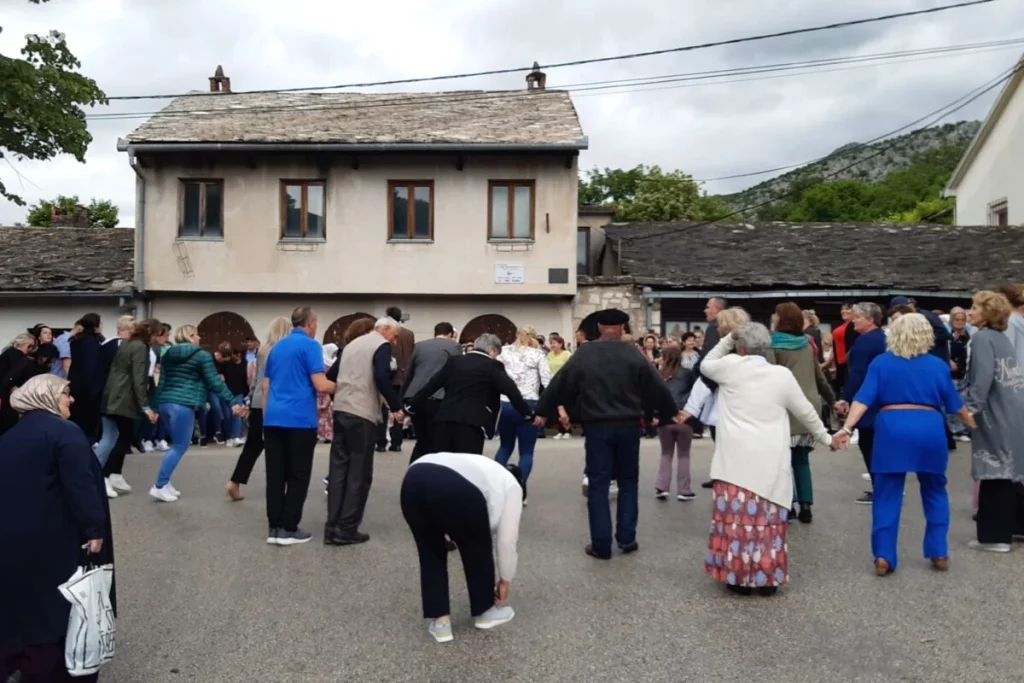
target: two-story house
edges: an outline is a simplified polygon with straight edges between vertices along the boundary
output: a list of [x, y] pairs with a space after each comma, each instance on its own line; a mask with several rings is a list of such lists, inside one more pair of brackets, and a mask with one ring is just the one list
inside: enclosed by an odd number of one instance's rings
[[466, 341], [488, 330], [509, 339], [517, 325], [533, 324], [540, 333], [571, 333], [572, 299], [576, 292], [577, 158], [588, 145], [568, 93], [543, 89], [543, 74], [532, 73], [524, 90], [393, 94], [232, 93], [219, 68], [209, 91], [177, 98], [118, 143], [137, 175], [136, 288], [149, 303], [149, 313], [174, 325], [198, 324], [205, 343], [262, 336], [270, 320], [306, 303], [318, 310], [323, 340], [336, 342], [348, 324], [359, 317], [383, 315], [386, 306], [399, 305], [419, 339], [430, 336], [437, 321], [452, 322]]

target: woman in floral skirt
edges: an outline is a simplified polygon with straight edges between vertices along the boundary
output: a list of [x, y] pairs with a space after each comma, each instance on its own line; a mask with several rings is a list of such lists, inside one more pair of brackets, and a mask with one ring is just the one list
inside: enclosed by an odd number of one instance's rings
[[[333, 396], [327, 393], [317, 392], [318, 438], [325, 443], [330, 443], [333, 439]], [[338, 345], [331, 343], [322, 346], [325, 373], [331, 369], [338, 354]]]

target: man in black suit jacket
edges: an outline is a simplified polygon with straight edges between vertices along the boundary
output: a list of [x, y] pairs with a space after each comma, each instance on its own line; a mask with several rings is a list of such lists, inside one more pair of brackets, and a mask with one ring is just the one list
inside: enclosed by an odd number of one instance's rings
[[436, 411], [432, 433], [434, 452], [482, 453], [485, 438], [493, 438], [500, 410], [500, 396], [505, 394], [516, 411], [532, 421], [533, 413], [501, 362], [496, 359], [502, 348], [501, 340], [494, 334], [483, 334], [475, 341], [473, 350], [467, 354], [451, 358], [442, 371], [438, 372], [426, 385], [405, 401], [413, 415], [423, 402], [443, 387], [445, 394]]

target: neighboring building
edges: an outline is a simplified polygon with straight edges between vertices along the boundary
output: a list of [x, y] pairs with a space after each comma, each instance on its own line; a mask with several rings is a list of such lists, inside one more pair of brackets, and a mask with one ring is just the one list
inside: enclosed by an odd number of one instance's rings
[[569, 331], [577, 275], [572, 260], [577, 213], [577, 158], [588, 145], [568, 93], [544, 90], [542, 75], [534, 73], [523, 91], [386, 94], [233, 94], [222, 76], [211, 78], [211, 91], [176, 99], [119, 143], [137, 173], [137, 287], [149, 302], [151, 314], [173, 324], [198, 323], [205, 344], [263, 334], [270, 320], [308, 302], [319, 312], [323, 340], [337, 341], [349, 323], [357, 317], [382, 315], [387, 305], [399, 305], [410, 317], [407, 324], [420, 338], [431, 336], [434, 324], [445, 319], [455, 325], [466, 339], [493, 330], [508, 340], [516, 325], [533, 324], [540, 332]]
[[704, 305], [709, 296], [725, 296], [731, 305], [743, 306], [755, 320], [767, 323], [776, 304], [792, 300], [805, 309], [815, 309], [826, 328], [839, 320], [839, 306], [844, 300], [873, 301], [885, 306], [893, 295], [911, 296], [928, 309], [968, 305], [973, 292], [1005, 281], [1024, 281], [1024, 228], [979, 226], [788, 223], [690, 223], [612, 224], [606, 226], [605, 268], [595, 276], [581, 277], [573, 324], [596, 309], [615, 304], [629, 311], [634, 329], [653, 328], [664, 335], [705, 327]]
[[1000, 226], [1024, 224], [1024, 115], [1024, 89], [1020, 86], [1024, 78], [1024, 57], [1004, 87], [975, 137], [954, 172], [944, 191], [944, 196], [956, 198], [955, 223], [963, 225], [991, 225]]
[[134, 230], [122, 228], [70, 228], [4, 227], [0, 230], [0, 348], [4, 347], [18, 334], [42, 322], [59, 331], [68, 328], [83, 315], [90, 312], [100, 313], [109, 335], [117, 318], [124, 313], [136, 314], [133, 286]]
[[604, 227], [613, 221], [615, 209], [609, 205], [579, 205], [578, 210], [577, 249], [577, 275], [582, 276], [598, 274], [601, 270], [600, 260], [604, 251], [605, 241]]

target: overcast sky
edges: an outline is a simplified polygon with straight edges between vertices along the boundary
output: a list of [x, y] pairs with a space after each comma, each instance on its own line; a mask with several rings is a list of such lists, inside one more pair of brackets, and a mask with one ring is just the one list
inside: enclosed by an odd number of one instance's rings
[[[860, 0], [856, 3], [819, 0], [583, 0], [445, 0], [443, 13], [437, 1], [343, 2], [331, 0], [54, 0], [40, 7], [23, 0], [0, 0], [0, 54], [15, 56], [26, 34], [61, 29], [82, 64], [82, 72], [95, 79], [109, 96], [205, 90], [216, 65], [222, 63], [235, 91], [404, 78], [557, 62], [693, 44], [947, 4], [955, 0]], [[846, 143], [872, 138], [947, 104], [1011, 66], [1024, 50], [1016, 48], [842, 71], [732, 83], [617, 93], [579, 92], [573, 97], [591, 148], [582, 155], [581, 167], [629, 167], [642, 163], [683, 170], [697, 178], [709, 178], [801, 162], [821, 156]], [[548, 71], [548, 88], [603, 81], [1024, 37], [1024, 1], [1000, 0], [992, 4], [861, 27], [676, 54]], [[60, 194], [112, 199], [120, 208], [122, 225], [134, 226], [134, 181], [125, 156], [115, 150], [116, 141], [142, 122], [137, 119], [89, 122], [93, 140], [84, 165], [67, 156], [46, 163], [12, 162], [22, 178], [6, 163], [0, 163], [0, 179], [30, 202]], [[410, 86], [405, 90], [514, 88], [524, 84], [520, 74]], [[159, 110], [166, 99], [116, 103], [93, 112]], [[24, 220], [26, 210], [0, 199], [0, 226]], [[708, 183], [711, 193], [737, 190], [768, 177]], [[951, 119], [984, 117], [995, 91]]]

